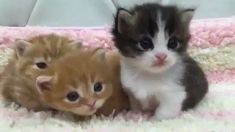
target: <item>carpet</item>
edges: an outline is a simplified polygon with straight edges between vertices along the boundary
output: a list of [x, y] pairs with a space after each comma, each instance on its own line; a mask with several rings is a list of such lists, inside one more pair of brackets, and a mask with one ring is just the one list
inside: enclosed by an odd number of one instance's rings
[[[210, 131], [217, 132], [227, 131], [225, 132], [235, 131], [235, 18], [225, 18], [221, 19], [194, 20], [191, 25], [191, 29], [192, 37], [190, 42], [189, 51], [190, 55], [198, 61], [205, 71], [210, 84], [209, 92], [205, 99], [201, 102], [197, 108], [183, 113], [177, 118], [163, 121], [148, 121], [145, 117], [140, 114], [128, 113], [119, 115], [115, 118], [107, 117], [95, 117], [91, 120], [86, 122], [73, 122], [67, 118], [62, 114], [55, 115], [49, 112], [36, 112], [28, 111], [24, 108], [20, 108], [15, 104], [11, 104], [10, 106], [6, 106], [4, 102], [0, 102], [0, 131], [3, 132], [20, 131], [47, 132], [52, 131], [81, 132], [85, 131], [90, 132], [144, 132], [154, 132], [158, 131], [171, 132], [187, 132]], [[15, 39], [32, 37], [41, 34], [45, 34], [54, 33], [68, 37], [72, 39], [79, 39], [88, 47], [92, 47], [101, 46], [108, 50], [112, 50], [114, 48], [109, 27], [99, 28], [59, 28], [37, 27], [0, 27], [0, 70], [6, 64], [9, 56], [12, 52], [11, 46]]]

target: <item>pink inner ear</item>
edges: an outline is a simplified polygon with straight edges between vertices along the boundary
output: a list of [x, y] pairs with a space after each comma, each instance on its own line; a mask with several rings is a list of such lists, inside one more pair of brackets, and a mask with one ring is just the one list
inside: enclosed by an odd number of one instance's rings
[[23, 55], [23, 54], [25, 50], [25, 48], [24, 47], [18, 46], [17, 49], [19, 55]]
[[50, 88], [50, 83], [48, 82], [42, 82], [44, 83], [40, 83], [38, 84], [39, 88], [43, 91], [46, 90], [50, 90], [49, 86]]
[[42, 93], [46, 91], [49, 91], [51, 88], [53, 78], [50, 76], [39, 76], [36, 80], [36, 82], [37, 88], [40, 93]]

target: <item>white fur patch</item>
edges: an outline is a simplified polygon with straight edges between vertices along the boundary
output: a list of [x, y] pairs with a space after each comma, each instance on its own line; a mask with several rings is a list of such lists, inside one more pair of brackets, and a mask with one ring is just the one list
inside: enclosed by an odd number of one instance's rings
[[121, 79], [122, 83], [126, 89], [127, 88], [130, 92], [132, 92], [135, 97], [141, 104], [142, 108], [152, 107], [150, 106], [146, 106], [149, 102], [149, 97], [155, 97], [156, 101], [160, 103], [159, 107], [158, 108], [155, 113], [155, 117], [158, 119], [161, 119], [173, 117], [177, 115], [180, 111], [182, 106], [182, 103], [186, 96], [185, 89], [180, 83], [180, 79], [182, 78], [184, 69], [183, 64], [179, 63], [178, 63], [166, 71], [162, 73], [153, 73], [147, 72], [133, 66], [128, 63], [127, 63], [124, 58], [121, 64]]
[[[156, 109], [154, 117], [160, 120], [162, 119], [171, 118], [177, 116], [180, 111], [182, 107], [182, 103], [186, 96], [185, 87], [180, 84], [180, 80], [182, 79], [184, 70], [184, 65], [178, 55], [173, 51], [169, 50], [167, 46], [168, 44], [169, 36], [165, 30], [165, 26], [166, 26], [165, 22], [161, 20], [161, 14], [158, 14], [157, 24], [159, 30], [152, 39], [154, 45], [154, 49], [147, 51], [142, 55], [135, 58], [130, 58], [122, 57], [121, 66], [121, 81], [125, 88], [133, 94], [140, 104], [141, 106], [140, 110], [151, 109], [151, 101], [153, 97], [154, 101], [159, 103], [158, 108]], [[166, 59], [164, 64], [160, 66], [155, 66], [154, 63], [156, 63], [156, 55], [163, 54], [167, 55]], [[131, 102], [133, 107], [134, 102]]]
[[105, 101], [104, 99], [98, 99], [96, 102], [95, 107], [98, 108], [102, 107]]

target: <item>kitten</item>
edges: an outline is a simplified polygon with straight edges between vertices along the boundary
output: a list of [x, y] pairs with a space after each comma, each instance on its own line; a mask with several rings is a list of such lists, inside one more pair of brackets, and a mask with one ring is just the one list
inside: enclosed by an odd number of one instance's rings
[[44, 75], [37, 77], [36, 85], [38, 90], [40, 94], [40, 98], [48, 105], [55, 109], [58, 109], [64, 111], [71, 112], [77, 115], [84, 116], [89, 116], [95, 114], [97, 111], [97, 115], [107, 115], [111, 114], [115, 110], [120, 111], [124, 109], [129, 106], [127, 97], [122, 90], [120, 86], [120, 81], [118, 78], [118, 76], [113, 74], [113, 69], [116, 73], [120, 72], [118, 70], [119, 63], [113, 61], [118, 60], [111, 56], [106, 58], [102, 51], [98, 49], [90, 49], [88, 50], [81, 50], [78, 52], [72, 52], [59, 60], [55, 63], [53, 68], [55, 72], [54, 75]]
[[72, 41], [64, 37], [59, 36], [52, 34], [48, 35], [43, 35], [32, 38], [28, 40], [17, 40], [14, 44], [14, 52], [13, 56], [9, 60], [9, 61], [4, 70], [1, 76], [0, 87], [1, 93], [5, 101], [11, 102], [15, 102], [29, 109], [37, 110], [41, 110], [49, 108], [40, 102], [38, 98], [39, 95], [35, 87], [35, 81], [38, 76], [45, 73], [52, 72], [49, 67], [54, 61], [68, 53], [73, 50], [78, 48], [79, 50], [81, 43], [76, 41]]
[[119, 50], [122, 55], [121, 66], [121, 81], [130, 97], [131, 104], [133, 110], [151, 111], [155, 112], [153, 117], [159, 120], [173, 118], [179, 114], [181, 110], [187, 110], [193, 108], [201, 101], [208, 91], [208, 83], [202, 70], [198, 65], [187, 53], [188, 42], [190, 38], [189, 27], [190, 22], [193, 16], [194, 10], [192, 9], [180, 9], [175, 6], [165, 6], [153, 3], [147, 3], [145, 4], [136, 6], [132, 9], [128, 10], [121, 8], [118, 10], [115, 18], [115, 24], [112, 31], [114, 38], [115, 45]]
[[107, 100], [104, 104], [98, 111], [96, 114], [99, 115], [103, 115], [107, 116], [111, 114], [111, 112], [114, 116], [119, 113], [123, 111], [131, 109], [130, 108], [130, 104], [129, 99], [127, 95], [123, 89], [122, 86], [120, 78], [120, 55], [118, 52], [114, 51], [111, 51], [106, 53], [106, 57], [105, 62], [106, 60], [106, 66], [107, 64], [110, 70], [109, 73], [111, 74], [111, 78], [113, 91], [111, 97], [107, 99]]

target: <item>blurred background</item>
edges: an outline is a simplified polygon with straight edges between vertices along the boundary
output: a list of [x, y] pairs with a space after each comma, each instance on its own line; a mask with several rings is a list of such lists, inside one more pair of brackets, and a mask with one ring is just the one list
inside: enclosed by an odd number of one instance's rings
[[[151, 1], [157, 2], [160, 0], [0, 0], [0, 26], [41, 26], [64, 27], [73, 27], [77, 26], [82, 27], [87, 27], [108, 26], [112, 24], [114, 15], [116, 10], [116, 7], [119, 6], [126, 8], [134, 6], [135, 4], [139, 4]], [[162, 0], [162, 4], [176, 4], [180, 6], [187, 7], [197, 7], [196, 13], [194, 19], [220, 18], [229, 17], [235, 15], [235, 0]]]

